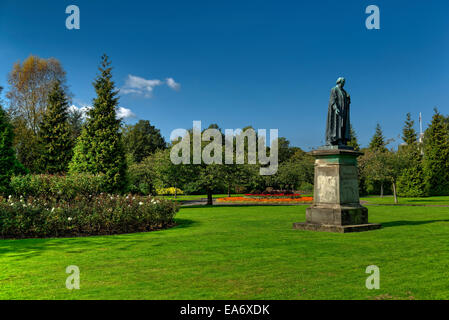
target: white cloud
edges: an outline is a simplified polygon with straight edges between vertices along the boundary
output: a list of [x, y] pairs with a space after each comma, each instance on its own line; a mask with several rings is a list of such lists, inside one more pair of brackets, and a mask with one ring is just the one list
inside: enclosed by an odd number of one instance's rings
[[72, 105], [68, 108], [69, 112], [80, 112], [82, 113], [82, 117], [85, 118], [87, 117], [87, 112], [93, 107], [85, 105], [81, 107], [77, 107], [76, 105]]
[[[130, 109], [122, 107], [119, 107], [116, 111], [116, 115], [117, 119], [125, 119], [134, 118], [137, 116]], [[87, 112], [93, 107], [89, 106], [77, 107], [76, 105], [72, 105], [67, 109], [72, 112], [76, 111], [81, 112], [84, 119], [87, 117]]]
[[124, 119], [135, 118], [136, 116], [130, 109], [122, 107], [119, 107], [117, 111], [117, 118], [122, 119]]
[[144, 79], [144, 78], [132, 75], [128, 75], [128, 77], [125, 82], [125, 85], [119, 90], [123, 94], [132, 94], [141, 95], [147, 98], [152, 97], [152, 94], [155, 87], [160, 86], [165, 84], [169, 87], [175, 90], [180, 90], [180, 84], [176, 82], [173, 78], [168, 78], [164, 81], [157, 79]]
[[167, 78], [166, 81], [167, 85], [174, 90], [179, 90], [180, 88], [180, 84], [176, 82], [175, 81], [173, 78]]

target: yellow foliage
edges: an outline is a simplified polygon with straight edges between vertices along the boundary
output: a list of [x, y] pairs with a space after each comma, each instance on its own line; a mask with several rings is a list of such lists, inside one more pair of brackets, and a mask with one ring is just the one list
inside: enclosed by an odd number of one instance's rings
[[156, 191], [158, 195], [173, 195], [176, 193], [177, 195], [181, 195], [184, 194], [182, 190], [178, 188], [172, 187], [168, 187], [170, 188], [157, 188]]

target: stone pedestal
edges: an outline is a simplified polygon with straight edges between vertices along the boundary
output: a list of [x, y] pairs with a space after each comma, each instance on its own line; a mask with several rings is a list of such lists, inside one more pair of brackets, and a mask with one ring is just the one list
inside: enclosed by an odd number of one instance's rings
[[315, 157], [314, 204], [306, 210], [306, 223], [293, 223], [293, 229], [347, 233], [371, 230], [380, 228], [381, 224], [372, 224], [368, 223], [368, 209], [360, 205], [358, 184], [357, 161], [357, 157], [362, 154], [349, 147], [339, 147], [323, 147], [310, 153]]

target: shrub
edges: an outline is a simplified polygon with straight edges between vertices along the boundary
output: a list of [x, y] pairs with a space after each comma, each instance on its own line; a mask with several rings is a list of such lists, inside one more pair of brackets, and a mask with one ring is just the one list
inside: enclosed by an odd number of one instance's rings
[[25, 197], [42, 197], [62, 199], [68, 200], [73, 199], [78, 196], [82, 196], [86, 197], [90, 196], [99, 195], [104, 189], [105, 181], [103, 175], [95, 175], [83, 173], [82, 173], [65, 176], [55, 175], [33, 175], [15, 176], [11, 178], [11, 189], [12, 194], [18, 197], [22, 196]]
[[298, 188], [302, 191], [300, 192], [307, 193], [313, 192], [314, 188], [314, 185], [308, 182], [303, 182], [300, 186], [300, 188]]
[[69, 236], [104, 235], [149, 231], [159, 229], [173, 225], [175, 215], [179, 207], [174, 202], [150, 197], [139, 197], [102, 194], [98, 196], [86, 197], [77, 197], [71, 201], [58, 200], [54, 198], [11, 197], [0, 200], [0, 238], [64, 237]]
[[185, 193], [181, 190], [181, 189], [173, 187], [168, 187], [170, 188], [157, 188], [156, 192], [157, 192], [158, 195], [176, 195], [174, 194], [181, 195]]

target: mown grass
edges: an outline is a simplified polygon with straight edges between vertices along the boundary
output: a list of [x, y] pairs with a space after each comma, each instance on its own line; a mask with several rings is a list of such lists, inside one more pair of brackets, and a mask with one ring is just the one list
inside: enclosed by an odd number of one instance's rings
[[[304, 221], [306, 206], [219, 206], [182, 208], [177, 217], [179, 226], [172, 229], [147, 233], [84, 238], [56, 239], [0, 240], [0, 299], [369, 299], [384, 298], [407, 299], [449, 299], [449, 208], [369, 206], [370, 221], [384, 224], [381, 230], [350, 234], [317, 233], [292, 229], [292, 222]], [[70, 265], [77, 265], [81, 271], [81, 289], [70, 291], [65, 288], [66, 268]], [[365, 287], [366, 269], [370, 264], [380, 267], [380, 290], [369, 290]]]
[[[398, 205], [449, 205], [449, 196], [441, 196], [439, 197], [419, 197], [415, 198], [405, 197], [398, 197]], [[369, 196], [367, 197], [362, 197], [361, 200], [373, 204], [386, 204], [388, 205], [395, 204], [393, 196], [386, 196], [382, 197], [378, 196]]]

